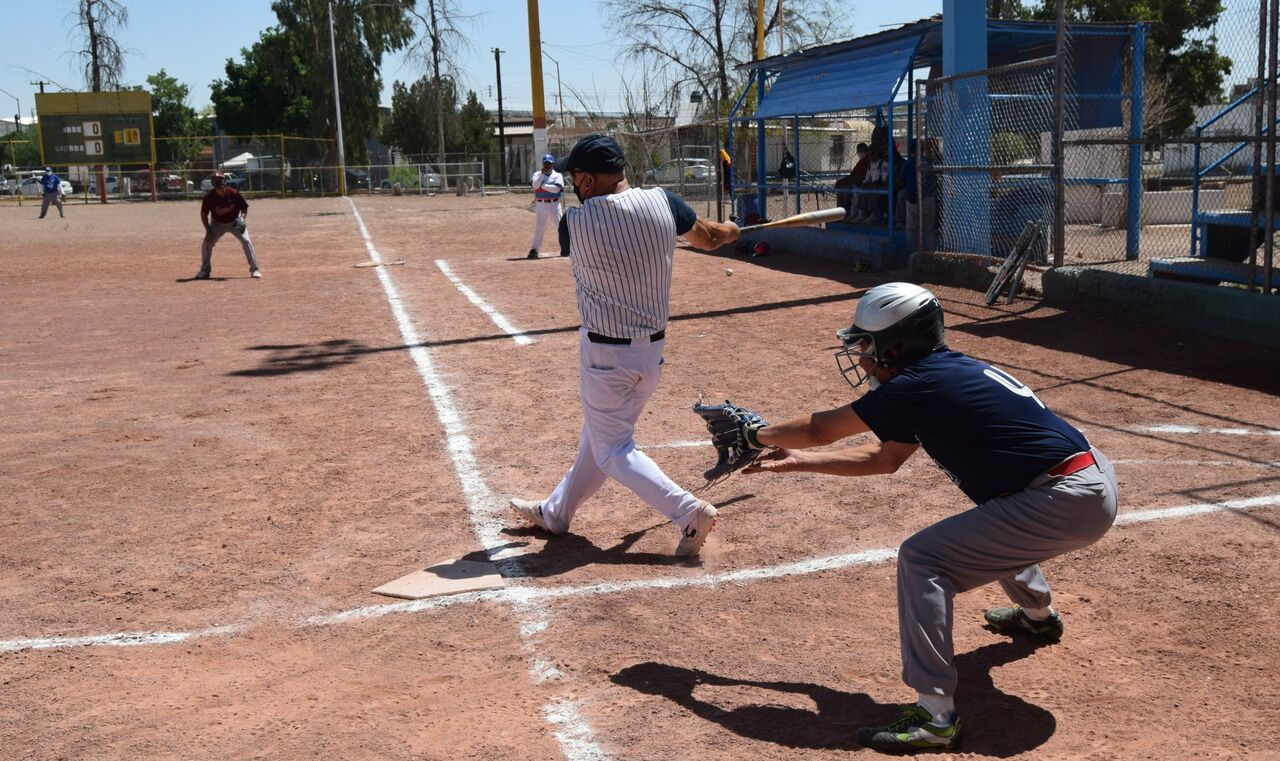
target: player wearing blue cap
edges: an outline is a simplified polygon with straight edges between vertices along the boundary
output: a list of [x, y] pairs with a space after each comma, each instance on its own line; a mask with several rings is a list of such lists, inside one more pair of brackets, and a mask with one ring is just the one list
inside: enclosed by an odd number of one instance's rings
[[45, 167], [40, 183], [43, 191], [42, 205], [40, 215], [41, 219], [45, 218], [48, 209], [51, 204], [57, 207], [60, 217], [65, 217], [62, 197], [61, 178], [53, 172], [52, 167]]
[[[555, 157], [551, 154], [547, 154], [542, 157], [542, 168], [532, 176], [532, 185], [535, 195], [535, 230], [528, 258], [536, 260], [539, 256], [539, 249], [546, 229], [549, 225], [553, 230], [558, 226], [562, 207], [561, 202], [564, 186], [563, 175], [554, 168]], [[568, 250], [562, 250], [561, 255], [568, 256]]]

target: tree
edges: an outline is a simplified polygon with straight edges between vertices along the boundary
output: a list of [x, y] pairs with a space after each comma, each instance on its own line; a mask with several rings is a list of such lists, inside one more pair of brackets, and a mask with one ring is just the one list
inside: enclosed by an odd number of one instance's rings
[[[457, 96], [452, 79], [438, 80], [425, 76], [407, 86], [398, 81], [394, 82], [391, 113], [382, 128], [381, 137], [384, 143], [398, 147], [402, 152], [410, 154], [427, 154], [438, 148], [441, 155], [446, 142], [456, 144], [457, 122]], [[445, 133], [438, 132], [442, 126]]]
[[156, 138], [170, 138], [157, 143], [157, 158], [162, 161], [186, 163], [196, 158], [200, 150], [199, 141], [194, 139], [179, 140], [171, 138], [192, 138], [197, 134], [195, 128], [197, 117], [195, 110], [186, 104], [190, 88], [161, 70], [146, 79], [152, 96], [153, 130]]
[[[1137, 19], [1150, 21], [1145, 60], [1147, 91], [1153, 96], [1146, 112], [1146, 130], [1156, 136], [1180, 134], [1194, 122], [1194, 107], [1222, 101], [1225, 76], [1231, 70], [1231, 59], [1219, 53], [1216, 37], [1211, 32], [1224, 8], [1222, 0], [1063, 0], [1068, 21], [1105, 22], [1127, 22]], [[994, 18], [1056, 19], [1056, 3], [1052, 0], [1045, 0], [1034, 5], [1025, 5], [1019, 0], [988, 0], [988, 11]]]
[[[427, 15], [412, 13], [423, 25], [423, 41], [414, 46], [411, 52], [430, 59], [434, 83], [443, 83], [442, 64], [444, 68], [444, 75], [456, 82], [461, 78], [461, 72], [454, 63], [460, 57], [459, 53], [473, 48], [467, 35], [460, 30], [459, 23], [469, 21], [475, 17], [462, 15], [453, 4], [452, 0], [426, 0]], [[444, 122], [445, 110], [443, 101], [438, 100], [433, 106], [437, 122], [436, 133], [438, 154], [438, 161], [444, 162], [446, 129]], [[451, 82], [449, 87], [439, 86], [433, 89], [434, 94], [443, 95], [447, 89], [452, 88], [456, 97], [456, 88]]]
[[382, 58], [386, 53], [401, 49], [412, 40], [411, 0], [383, 0], [374, 4], [352, 0], [277, 0], [271, 5], [279, 23], [244, 53], [245, 64], [227, 63], [228, 78], [213, 83], [213, 99], [221, 127], [230, 131], [285, 132], [337, 139], [329, 37], [329, 14], [332, 9], [345, 147], [353, 160], [360, 163], [368, 156], [364, 140], [378, 132]]
[[[627, 51], [654, 62], [672, 81], [693, 80], [706, 95], [721, 102], [731, 101], [744, 78], [734, 67], [754, 59], [757, 23], [756, 0], [606, 0], [605, 5], [617, 33], [628, 42]], [[846, 9], [836, 13], [828, 0], [787, 0], [784, 4], [784, 26], [788, 51], [822, 43], [847, 34], [850, 15]], [[765, 22], [766, 37], [776, 31], [779, 22], [777, 3], [770, 2]]]
[[480, 102], [474, 91], [468, 91], [467, 100], [459, 112], [458, 149], [467, 156], [476, 157], [488, 154], [492, 151], [491, 140], [492, 129], [489, 120], [489, 113]]
[[120, 89], [124, 66], [123, 51], [113, 33], [127, 25], [129, 11], [117, 0], [79, 0], [76, 13], [76, 27], [84, 34], [83, 47], [74, 54], [80, 60], [86, 83], [92, 92]]

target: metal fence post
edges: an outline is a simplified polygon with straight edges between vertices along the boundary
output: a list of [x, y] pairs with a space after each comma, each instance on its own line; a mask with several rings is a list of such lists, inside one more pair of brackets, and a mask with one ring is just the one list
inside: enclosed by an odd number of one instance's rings
[[1065, 0], [1056, 0], [1056, 32], [1054, 74], [1054, 128], [1052, 138], [1052, 158], [1054, 182], [1053, 257], [1053, 267], [1063, 266], [1065, 246], [1065, 172], [1064, 149], [1066, 64]]
[[1267, 97], [1268, 116], [1266, 196], [1264, 209], [1265, 219], [1263, 270], [1264, 293], [1269, 293], [1271, 289], [1271, 279], [1273, 275], [1275, 219], [1274, 211], [1275, 193], [1276, 129], [1276, 112], [1277, 45], [1280, 32], [1280, 0], [1271, 0], [1270, 4]]
[[[766, 128], [764, 119], [760, 117], [757, 121], [757, 211], [762, 221], [768, 218], [767, 209], [767, 189], [766, 185], [767, 173], [766, 142]], [[759, 68], [755, 70], [757, 94], [756, 106], [758, 111], [764, 98], [764, 70]]]
[[1146, 33], [1146, 24], [1139, 23], [1134, 26], [1133, 33], [1131, 73], [1129, 148], [1127, 210], [1128, 222], [1126, 236], [1126, 260], [1136, 260], [1140, 257], [1141, 210], [1143, 191], [1142, 158], [1144, 123], [1144, 88]]

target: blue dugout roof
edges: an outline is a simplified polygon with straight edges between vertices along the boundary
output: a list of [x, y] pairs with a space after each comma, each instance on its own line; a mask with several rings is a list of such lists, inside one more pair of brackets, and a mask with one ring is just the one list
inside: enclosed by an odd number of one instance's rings
[[[744, 64], [739, 68], [758, 69], [776, 76], [752, 118], [776, 118], [813, 115], [884, 106], [893, 101], [911, 69], [940, 67], [942, 58], [942, 19], [937, 16], [878, 33]], [[1123, 82], [1124, 49], [1131, 37], [1133, 24], [1068, 24], [1068, 33], [1072, 38], [1075, 88], [1078, 95], [1119, 94]], [[1051, 55], [1055, 52], [1055, 24], [1046, 22], [988, 20], [988, 66], [994, 66]], [[1096, 127], [1117, 120], [1121, 106], [1118, 101], [1098, 104], [1084, 121]]]

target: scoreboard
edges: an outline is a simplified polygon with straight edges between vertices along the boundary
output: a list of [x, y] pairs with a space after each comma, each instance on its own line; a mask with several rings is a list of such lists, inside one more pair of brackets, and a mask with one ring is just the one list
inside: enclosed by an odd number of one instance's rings
[[150, 94], [142, 91], [36, 94], [36, 100], [42, 162], [49, 165], [149, 164], [154, 162]]

